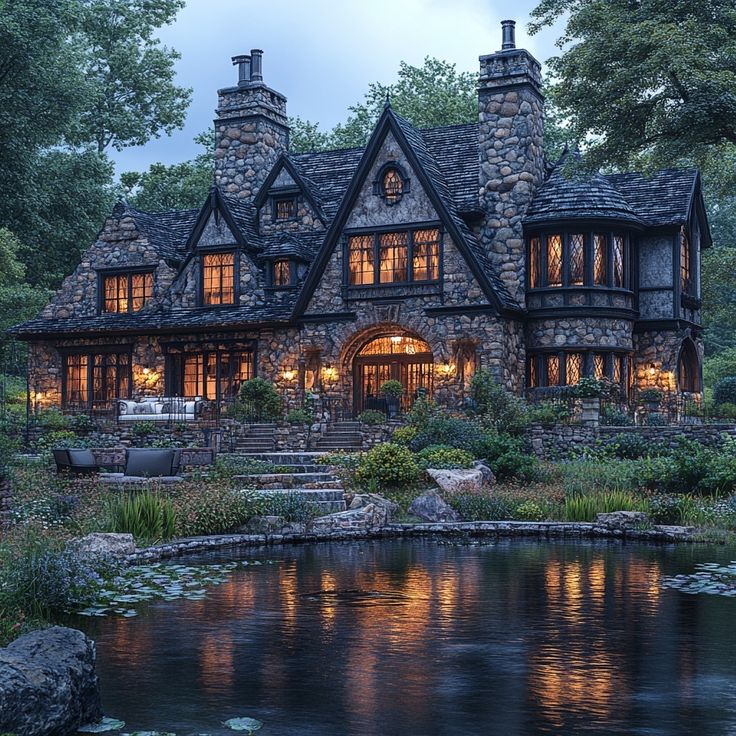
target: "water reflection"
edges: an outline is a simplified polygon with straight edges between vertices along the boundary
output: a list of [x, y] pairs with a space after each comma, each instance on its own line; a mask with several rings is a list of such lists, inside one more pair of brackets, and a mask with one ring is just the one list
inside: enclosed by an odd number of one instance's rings
[[[736, 705], [715, 686], [716, 699], [703, 698], [703, 676], [711, 682], [731, 682], [736, 672], [736, 635], [727, 623], [733, 614], [734, 601], [697, 599], [658, 587], [661, 575], [688, 570], [694, 563], [692, 550], [600, 545], [511, 542], [480, 546], [444, 545], [429, 541], [340, 544], [266, 550], [264, 556], [281, 558], [280, 564], [246, 567], [203, 600], [151, 604], [139, 618], [85, 622], [97, 640], [106, 709], [127, 721], [129, 728], [213, 733], [227, 716], [248, 714], [267, 723], [264, 734], [441, 734], [626, 733], [689, 734], [723, 733], [736, 727]], [[703, 560], [724, 552], [702, 549]]]

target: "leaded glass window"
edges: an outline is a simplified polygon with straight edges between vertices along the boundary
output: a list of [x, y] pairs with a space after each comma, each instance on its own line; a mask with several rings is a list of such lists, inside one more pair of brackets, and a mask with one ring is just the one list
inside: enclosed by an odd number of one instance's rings
[[547, 238], [547, 286], [562, 286], [562, 235], [549, 235]]
[[536, 356], [531, 356], [529, 359], [529, 387], [533, 388], [538, 386], [537, 361]]
[[403, 193], [403, 181], [401, 176], [397, 169], [393, 168], [389, 168], [384, 173], [382, 185], [384, 197], [387, 203], [392, 204], [399, 201]]
[[235, 258], [234, 253], [218, 253], [214, 254], [204, 254], [203, 259], [203, 304], [208, 305], [218, 305], [233, 304], [235, 296]]
[[374, 237], [371, 235], [362, 235], [350, 237], [348, 243], [348, 255], [349, 283], [352, 285], [359, 285], [372, 284], [374, 281]]
[[577, 384], [582, 376], [584, 357], [582, 353], [568, 353], [566, 356], [566, 385], [573, 385]]
[[613, 355], [613, 379], [614, 383], [618, 384], [622, 384], [623, 372], [623, 364], [624, 358], [620, 355]]
[[560, 384], [560, 359], [558, 355], [548, 355], [546, 359], [546, 367], [547, 385], [551, 386]]
[[153, 273], [128, 273], [108, 275], [103, 277], [103, 296], [102, 305], [103, 311], [114, 313], [137, 312], [153, 297]]
[[594, 374], [595, 378], [600, 379], [604, 378], [606, 374], [606, 360], [605, 355], [600, 353], [596, 353], [593, 357], [593, 364]]
[[542, 285], [541, 282], [541, 239], [538, 237], [533, 237], [530, 241], [530, 255], [529, 278], [530, 288], [538, 288]]
[[65, 390], [65, 401], [68, 406], [82, 406], [87, 404], [88, 400], [88, 374], [89, 356], [87, 355], [80, 354], [66, 356]]
[[200, 397], [212, 400], [220, 400], [237, 396], [243, 383], [255, 376], [255, 353], [248, 349], [237, 349], [232, 351], [226, 350], [215, 350], [204, 352], [185, 353], [181, 367], [181, 394], [188, 398]]
[[619, 287], [624, 287], [624, 273], [625, 269], [624, 262], [624, 237], [620, 235], [614, 235], [613, 240], [613, 264], [614, 286]]
[[605, 234], [593, 234], [593, 281], [595, 285], [606, 285], [607, 275], [607, 240]]
[[408, 240], [406, 231], [396, 233], [385, 233], [380, 236], [379, 243], [379, 283], [394, 283], [407, 281], [408, 275], [407, 269], [408, 265], [407, 255], [408, 251]]
[[290, 262], [286, 259], [280, 259], [275, 261], [273, 266], [274, 270], [274, 286], [281, 287], [289, 286], [291, 283], [291, 277]]
[[413, 231], [412, 269], [414, 281], [431, 281], [439, 279], [439, 230], [435, 229]]
[[681, 227], [680, 236], [680, 261], [681, 283], [681, 288], [684, 293], [689, 293], [691, 284], [691, 261], [690, 244], [685, 229]]
[[274, 200], [274, 212], [276, 220], [288, 220], [296, 217], [296, 197], [289, 197], [287, 198], [279, 198]]
[[584, 256], [585, 236], [579, 233], [570, 235], [569, 247], [570, 257], [570, 283], [574, 285], [581, 285], [584, 283], [585, 273], [584, 268], [585, 260]]

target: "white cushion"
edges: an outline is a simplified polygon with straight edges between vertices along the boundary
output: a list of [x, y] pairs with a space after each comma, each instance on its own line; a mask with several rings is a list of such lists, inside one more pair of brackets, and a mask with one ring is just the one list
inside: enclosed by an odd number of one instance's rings
[[188, 401], [184, 403], [184, 411], [188, 414], [194, 414], [195, 412], [196, 402], [194, 401]]
[[122, 415], [129, 414], [133, 414], [137, 403], [132, 400], [118, 400], [118, 406], [119, 414]]

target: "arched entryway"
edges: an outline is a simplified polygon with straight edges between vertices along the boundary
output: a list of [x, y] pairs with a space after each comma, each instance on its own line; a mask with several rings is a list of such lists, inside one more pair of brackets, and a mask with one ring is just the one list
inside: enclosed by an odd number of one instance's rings
[[678, 360], [678, 387], [681, 393], [699, 393], [701, 389], [700, 363], [696, 347], [693, 341], [688, 338], [682, 344]]
[[354, 411], [356, 415], [369, 409], [386, 412], [387, 408], [386, 401], [379, 391], [386, 380], [398, 380], [404, 388], [401, 406], [403, 411], [408, 410], [422, 391], [431, 397], [433, 386], [433, 355], [428, 343], [418, 338], [397, 332], [374, 336], [363, 344], [357, 352], [353, 362]]

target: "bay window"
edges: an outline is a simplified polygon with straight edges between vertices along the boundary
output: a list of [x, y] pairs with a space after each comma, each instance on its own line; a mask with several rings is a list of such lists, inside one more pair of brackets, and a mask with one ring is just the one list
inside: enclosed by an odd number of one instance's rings
[[609, 351], [604, 352], [576, 349], [578, 350], [569, 350], [530, 352], [527, 358], [527, 386], [533, 388], [576, 385], [584, 376], [591, 376], [599, 379], [608, 379], [620, 387], [624, 394], [630, 384], [631, 370], [631, 357], [627, 354]]

